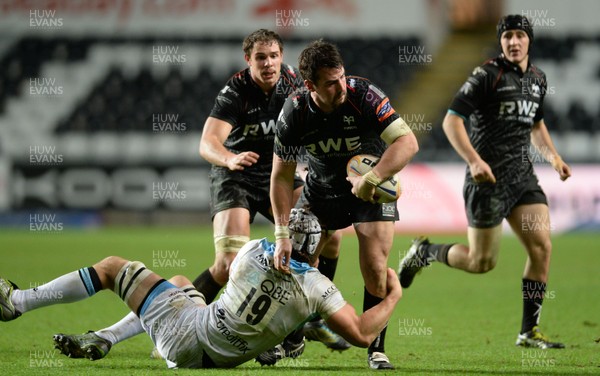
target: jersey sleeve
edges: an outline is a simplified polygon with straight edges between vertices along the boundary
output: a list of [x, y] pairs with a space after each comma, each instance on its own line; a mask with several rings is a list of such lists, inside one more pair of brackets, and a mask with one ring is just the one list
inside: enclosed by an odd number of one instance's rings
[[214, 105], [209, 116], [225, 121], [233, 126], [237, 126], [243, 109], [243, 103], [241, 94], [238, 89], [232, 86], [231, 79], [217, 95]]
[[542, 120], [543, 120], [544, 116], [543, 105], [544, 105], [545, 93], [546, 95], [548, 89], [547, 86], [547, 82], [545, 74], [542, 73], [541, 86], [542, 86], [540, 92], [541, 90], [540, 96], [539, 105], [534, 118], [534, 123], [536, 123]]
[[400, 117], [396, 112], [386, 94], [378, 87], [372, 83], [367, 81], [367, 87], [363, 102], [363, 112], [371, 115], [379, 127], [379, 132], [380, 134], [391, 124]]
[[309, 293], [309, 302], [313, 303], [313, 312], [319, 313], [322, 318], [326, 320], [335, 313], [345, 306], [346, 302], [341, 293], [332, 281], [316, 271], [315, 272], [311, 279], [312, 284]]
[[480, 106], [482, 100], [484, 100], [489, 92], [492, 88], [492, 74], [481, 66], [476, 68], [475, 68], [469, 77], [456, 94], [449, 108], [449, 112], [453, 113], [466, 119]]
[[275, 130], [274, 153], [284, 161], [296, 161], [301, 152], [301, 148], [299, 145], [299, 138], [294, 135], [292, 125], [294, 121], [295, 112], [299, 110], [298, 105], [299, 94], [294, 93], [287, 98], [278, 117]]

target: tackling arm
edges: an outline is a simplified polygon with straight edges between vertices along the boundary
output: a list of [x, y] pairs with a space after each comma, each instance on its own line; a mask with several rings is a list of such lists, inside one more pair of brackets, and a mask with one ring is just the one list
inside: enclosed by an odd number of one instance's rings
[[544, 121], [540, 120], [534, 124], [531, 133], [531, 142], [547, 161], [549, 161], [554, 169], [558, 172], [562, 181], [565, 180], [571, 176], [571, 172], [570, 168], [562, 159], [556, 150]]
[[388, 267], [387, 276], [387, 295], [380, 303], [364, 312], [362, 315], [358, 316], [352, 306], [348, 304], [329, 317], [326, 321], [330, 328], [343, 337], [352, 344], [359, 347], [368, 347], [387, 324], [399, 299], [402, 297], [402, 290], [396, 272], [392, 269]]

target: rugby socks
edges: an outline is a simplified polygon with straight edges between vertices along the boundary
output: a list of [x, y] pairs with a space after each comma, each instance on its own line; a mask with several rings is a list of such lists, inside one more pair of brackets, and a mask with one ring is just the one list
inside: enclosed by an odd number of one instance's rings
[[319, 262], [318, 269], [320, 273], [324, 275], [333, 281], [335, 275], [336, 269], [337, 268], [338, 258], [328, 258], [323, 256], [319, 256]]
[[134, 312], [131, 312], [118, 322], [109, 327], [103, 329], [95, 332], [95, 334], [104, 339], [109, 341], [113, 345], [119, 342], [123, 341], [136, 335], [144, 332], [144, 331], [139, 318]]
[[448, 262], [448, 253], [450, 249], [455, 243], [450, 244], [430, 244], [425, 246], [425, 250], [424, 255], [427, 258], [435, 258], [436, 261], [449, 265]]
[[532, 331], [533, 327], [538, 325], [542, 307], [543, 299], [546, 289], [546, 283], [523, 278], [522, 283], [523, 312], [521, 333]]
[[208, 269], [207, 269], [199, 275], [193, 282], [193, 284], [197, 291], [198, 291], [204, 295], [207, 304], [209, 304], [215, 299], [222, 287], [222, 286], [217, 283]]
[[[387, 324], [375, 339], [370, 345], [368, 349], [368, 353], [370, 354], [374, 352], [385, 352], [384, 345], [385, 347], [385, 337], [387, 329]], [[364, 291], [363, 308], [363, 312], [364, 312], [380, 303], [380, 302], [384, 300], [383, 298], [380, 298], [369, 293], [365, 286]]]
[[16, 310], [22, 313], [39, 308], [51, 305], [75, 302], [91, 296], [103, 289], [97, 273], [93, 267], [88, 267], [66, 274], [55, 279], [50, 282], [35, 286], [31, 282], [31, 288], [27, 290], [14, 290], [12, 297], [12, 301]]

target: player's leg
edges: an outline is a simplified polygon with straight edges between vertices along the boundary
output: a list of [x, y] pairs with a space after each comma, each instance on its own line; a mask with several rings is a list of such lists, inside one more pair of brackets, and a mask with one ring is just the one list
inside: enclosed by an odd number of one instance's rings
[[[139, 318], [134, 312], [130, 312], [123, 319], [109, 327], [96, 331], [91, 331], [81, 334], [66, 334], [60, 333], [53, 336], [56, 348], [60, 350], [64, 354], [72, 358], [88, 358], [93, 360], [97, 360], [105, 357], [113, 346], [138, 334], [145, 333]], [[200, 293], [196, 291], [191, 282], [186, 278], [182, 276], [176, 276], [168, 280], [174, 285], [182, 288], [189, 298], [199, 305], [205, 305], [204, 298]], [[152, 356], [156, 358], [161, 357], [159, 353], [155, 351]]]
[[[387, 262], [390, 250], [392, 246], [394, 234], [394, 222], [388, 221], [379, 221], [377, 222], [365, 222], [359, 223], [354, 226], [357, 234], [359, 245], [359, 259], [361, 271], [365, 285], [363, 305], [363, 312], [367, 310], [381, 302], [385, 296], [387, 285]], [[394, 368], [385, 354], [385, 338], [387, 325], [368, 348], [368, 362], [370, 367], [374, 369], [392, 369]]]
[[469, 245], [459, 244], [431, 244], [427, 238], [421, 237], [414, 240], [412, 245], [400, 263], [399, 277], [402, 287], [407, 288], [411, 285], [414, 278], [421, 270], [436, 261], [443, 263], [453, 268], [463, 270], [472, 273], [485, 273], [493, 269], [497, 262], [500, 247], [502, 232], [502, 224], [489, 228], [479, 228], [469, 227], [467, 232]]
[[250, 213], [248, 209], [241, 207], [236, 207], [223, 210], [216, 213], [213, 219], [213, 231], [215, 250], [215, 260], [212, 266], [200, 274], [194, 281], [194, 285], [198, 291], [204, 295], [207, 303], [213, 302], [221, 288], [226, 284], [229, 274], [229, 268], [236, 256], [240, 248], [249, 240], [250, 232]]
[[522, 281], [523, 314], [521, 330], [517, 340], [517, 345], [544, 348], [564, 348], [564, 344], [552, 342], [540, 333], [538, 326], [549, 273], [550, 260], [552, 251], [549, 212], [547, 205], [539, 203], [537, 204], [522, 205], [515, 207], [508, 218], [511, 227], [525, 248], [528, 255]]
[[[2, 306], [2, 320], [7, 321], [18, 317], [22, 314], [29, 311], [51, 305], [69, 303], [81, 300], [93, 295], [97, 292], [103, 289], [111, 288], [113, 283], [107, 273], [107, 268], [103, 265], [110, 265], [116, 268], [121, 264], [126, 263], [126, 260], [115, 256], [111, 256], [98, 263], [91, 267], [81, 269], [63, 275], [47, 283], [32, 289], [22, 290], [10, 285], [6, 280], [3, 280], [3, 289], [6, 302]], [[5, 307], [13, 307], [8, 309]]]
[[[67, 274], [34, 289], [24, 290], [15, 289], [7, 294], [16, 313], [15, 317], [28, 311], [50, 305], [74, 302], [88, 297], [103, 289], [114, 289], [114, 281], [117, 272], [127, 265], [128, 261], [116, 256], [111, 256], [88, 268], [83, 268]], [[109, 351], [111, 343], [92, 334], [83, 337], [82, 340], [86, 346], [85, 350], [86, 354], [77, 354], [73, 357], [82, 357], [86, 355], [93, 359], [101, 358]]]
[[486, 273], [495, 267], [499, 251], [502, 229], [501, 225], [504, 218], [509, 214], [510, 210], [507, 197], [511, 194], [508, 188], [499, 184], [485, 185], [466, 183], [463, 192], [468, 223], [468, 245], [458, 244], [433, 244], [425, 236], [415, 239], [405, 257], [401, 260], [399, 274], [401, 285], [406, 288], [410, 286], [415, 276], [425, 267], [436, 261], [441, 262], [454, 268], [473, 273]]

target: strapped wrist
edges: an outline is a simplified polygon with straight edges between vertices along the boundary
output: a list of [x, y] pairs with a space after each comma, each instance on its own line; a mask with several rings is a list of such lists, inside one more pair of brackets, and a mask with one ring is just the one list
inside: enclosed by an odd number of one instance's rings
[[371, 170], [364, 175], [362, 176], [362, 180], [374, 186], [378, 186], [384, 181], [380, 178]]
[[276, 240], [283, 239], [288, 239], [290, 238], [290, 234], [288, 226], [282, 225], [276, 225], [275, 227], [275, 231], [274, 235]]

